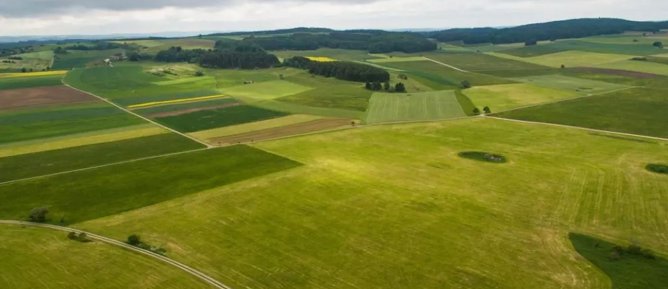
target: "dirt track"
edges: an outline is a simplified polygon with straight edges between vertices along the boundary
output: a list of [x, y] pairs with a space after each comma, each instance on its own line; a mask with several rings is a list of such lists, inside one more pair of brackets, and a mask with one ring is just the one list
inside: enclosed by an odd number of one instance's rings
[[4, 90], [0, 90], [0, 110], [6, 110], [25, 107], [49, 105], [60, 104], [65, 104], [98, 101], [95, 98], [87, 94], [69, 88], [65, 86], [51, 86], [49, 87], [28, 88]]
[[289, 136], [302, 134], [341, 127], [350, 125], [350, 120], [346, 119], [319, 119], [316, 120], [300, 123], [274, 128], [266, 129], [233, 135], [210, 139], [210, 143], [218, 145], [228, 144], [245, 143], [278, 138]]

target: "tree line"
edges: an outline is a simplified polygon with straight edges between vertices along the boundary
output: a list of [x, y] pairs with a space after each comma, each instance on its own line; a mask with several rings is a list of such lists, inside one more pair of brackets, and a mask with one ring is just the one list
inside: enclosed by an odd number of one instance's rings
[[[225, 41], [220, 41], [216, 43], [215, 49], [206, 50], [200, 49], [187, 50], [180, 47], [170, 47], [169, 49], [158, 52], [154, 58], [154, 60], [162, 62], [183, 62], [196, 63], [203, 67], [216, 68], [239, 68], [243, 69], [264, 68], [268, 68], [281, 64], [276, 56], [268, 53], [263, 49], [257, 46], [244, 43], [229, 43]], [[131, 61], [138, 61], [144, 59], [149, 56], [134, 52], [128, 56]]]
[[385, 53], [397, 51], [408, 53], [431, 51], [438, 49], [436, 43], [419, 34], [414, 33], [390, 32], [375, 30], [352, 30], [350, 31], [334, 31], [327, 33], [296, 33], [286, 36], [273, 36], [259, 37], [251, 36], [244, 39], [243, 42], [255, 44], [267, 50], [314, 50], [320, 48], [327, 48], [365, 50], [371, 53]]
[[590, 18], [586, 19], [576, 19], [524, 25], [520, 26], [500, 29], [492, 28], [465, 28], [451, 29], [440, 31], [423, 33], [425, 36], [433, 38], [443, 42], [451, 42], [460, 41], [466, 44], [492, 43], [496, 44], [511, 43], [533, 43], [537, 41], [577, 38], [600, 35], [618, 34], [628, 31], [658, 32], [662, 29], [668, 29], [668, 21], [660, 22], [650, 22], [630, 21], [621, 19], [605, 18]]
[[351, 81], [373, 83], [380, 83], [389, 81], [390, 77], [389, 73], [382, 69], [360, 63], [336, 61], [332, 62], [322, 62], [312, 61], [307, 58], [299, 56], [295, 56], [295, 57], [287, 59], [283, 62], [283, 65], [307, 70], [312, 74], [328, 77], [333, 77], [338, 79]]

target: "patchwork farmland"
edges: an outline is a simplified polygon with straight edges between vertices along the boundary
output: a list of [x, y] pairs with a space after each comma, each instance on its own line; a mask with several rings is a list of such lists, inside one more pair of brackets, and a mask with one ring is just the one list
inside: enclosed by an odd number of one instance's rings
[[[664, 34], [624, 33], [522, 43], [469, 43], [439, 40], [438, 34], [361, 31], [326, 32], [305, 28], [299, 32], [270, 32], [217, 34], [180, 38], [75, 40], [22, 47], [22, 52], [0, 58], [18, 61], [0, 66], [0, 271], [0, 288], [427, 288], [667, 288], [668, 238], [668, 73], [667, 51], [653, 44], [668, 39]], [[401, 45], [423, 41], [434, 47], [413, 52]], [[371, 41], [381, 36], [392, 45], [368, 44], [367, 50], [354, 41]], [[112, 241], [88, 237], [90, 233]], [[252, 68], [240, 65], [254, 60]]]

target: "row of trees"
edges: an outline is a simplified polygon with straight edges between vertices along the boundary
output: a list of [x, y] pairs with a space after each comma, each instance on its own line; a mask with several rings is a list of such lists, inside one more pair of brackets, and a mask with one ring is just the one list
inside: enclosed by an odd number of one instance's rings
[[[243, 44], [238, 45], [220, 42], [222, 44], [217, 44], [215, 49], [211, 50], [198, 49], [190, 50], [183, 49], [180, 47], [174, 47], [158, 52], [154, 59], [161, 62], [182, 62], [197, 63], [203, 67], [220, 68], [240, 68], [244, 69], [263, 68], [268, 68], [281, 64], [275, 55], [269, 54], [261, 48], [253, 45]], [[129, 60], [136, 61], [145, 59], [147, 55], [138, 53], [134, 53], [129, 56]]]
[[283, 64], [286, 66], [303, 69], [307, 69], [310, 73], [327, 77], [334, 77], [338, 79], [351, 81], [364, 82], [376, 82], [380, 83], [389, 81], [390, 77], [389, 73], [382, 69], [363, 64], [351, 62], [341, 62], [337, 61], [333, 62], [322, 62], [312, 61], [304, 57], [297, 56], [285, 60]]
[[387, 92], [393, 92], [404, 93], [406, 92], [406, 88], [404, 84], [400, 82], [392, 86], [389, 81], [381, 84], [381, 82], [366, 82], [365, 87], [366, 89], [374, 91], [379, 91], [383, 90]]
[[417, 52], [432, 51], [437, 49], [437, 44], [421, 35], [413, 33], [390, 32], [371, 30], [359, 30], [355, 31], [350, 31], [323, 33], [296, 33], [286, 36], [255, 37], [253, 36], [243, 39], [244, 42], [258, 45], [267, 50], [314, 50], [320, 48], [334, 48], [343, 49], [366, 50], [372, 53], [384, 53], [397, 51], [409, 53]]
[[467, 44], [488, 43], [519, 43], [524, 42], [530, 45], [536, 41], [551, 40], [573, 38], [578, 38], [590, 36], [622, 33], [626, 31], [634, 31], [657, 32], [668, 27], [668, 22], [638, 22], [619, 19], [600, 18], [590, 19], [577, 19], [534, 24], [499, 29], [493, 28], [476, 28], [454, 29], [425, 33], [425, 36], [431, 37], [444, 42], [448, 42], [461, 41]]

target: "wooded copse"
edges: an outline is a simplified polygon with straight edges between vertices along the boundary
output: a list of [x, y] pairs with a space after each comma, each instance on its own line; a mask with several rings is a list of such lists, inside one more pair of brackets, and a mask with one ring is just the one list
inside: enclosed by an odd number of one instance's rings
[[156, 61], [167, 62], [181, 62], [198, 63], [201, 67], [216, 68], [239, 68], [243, 69], [264, 68], [272, 67], [280, 64], [278, 58], [274, 55], [268, 53], [261, 48], [253, 45], [243, 44], [229, 44], [226, 42], [216, 42], [216, 49], [210, 50], [198, 49], [188, 50], [178, 47], [174, 47], [158, 52], [155, 58]]
[[341, 61], [323, 62], [312, 61], [307, 58], [299, 56], [295, 56], [284, 61], [283, 64], [286, 66], [309, 70], [310, 73], [327, 77], [334, 77], [338, 79], [359, 82], [385, 82], [389, 81], [390, 77], [389, 73], [382, 69], [367, 65], [358, 63]]

